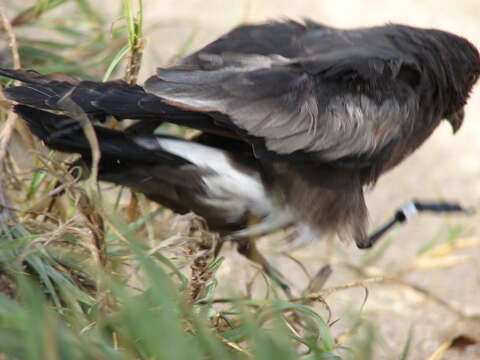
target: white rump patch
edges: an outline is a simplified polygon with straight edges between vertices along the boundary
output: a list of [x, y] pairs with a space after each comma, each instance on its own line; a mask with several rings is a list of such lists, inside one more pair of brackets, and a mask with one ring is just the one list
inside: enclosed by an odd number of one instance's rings
[[261, 217], [265, 216], [272, 212], [274, 207], [269, 195], [262, 182], [259, 174], [252, 171], [243, 172], [231, 164], [231, 160], [224, 151], [189, 141], [157, 137], [134, 137], [135, 142], [139, 145], [154, 150], [162, 149], [185, 159], [199, 167], [212, 171], [202, 177], [206, 187], [207, 196], [198, 199], [204, 203], [225, 211], [225, 217], [229, 220], [233, 221], [243, 216], [247, 211]]

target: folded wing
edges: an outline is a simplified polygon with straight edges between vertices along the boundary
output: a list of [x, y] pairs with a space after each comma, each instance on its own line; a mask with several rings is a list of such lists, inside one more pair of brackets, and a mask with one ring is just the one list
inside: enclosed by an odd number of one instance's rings
[[420, 73], [413, 59], [400, 56], [394, 52], [379, 48], [349, 46], [311, 57], [289, 59], [279, 55], [267, 55], [232, 53], [196, 55], [196, 63], [165, 69], [159, 69], [156, 75], [147, 80], [145, 89], [171, 105], [191, 111], [222, 114], [218, 120], [226, 122], [244, 134], [253, 144], [257, 157], [282, 159], [301, 158], [329, 161], [358, 156], [365, 158], [373, 157], [391, 142], [397, 141], [411, 133], [414, 124], [418, 98], [414, 90], [420, 80]]

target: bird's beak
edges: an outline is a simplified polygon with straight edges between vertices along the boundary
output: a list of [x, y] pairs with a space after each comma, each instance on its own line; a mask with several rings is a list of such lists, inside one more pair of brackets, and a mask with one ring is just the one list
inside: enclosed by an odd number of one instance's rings
[[447, 121], [449, 122], [452, 127], [453, 132], [454, 134], [459, 130], [462, 125], [465, 113], [463, 108], [458, 111], [446, 117]]

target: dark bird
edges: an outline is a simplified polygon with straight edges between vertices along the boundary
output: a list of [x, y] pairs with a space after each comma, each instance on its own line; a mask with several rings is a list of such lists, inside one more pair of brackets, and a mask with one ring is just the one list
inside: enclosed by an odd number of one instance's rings
[[[23, 81], [24, 85], [4, 89], [5, 97], [18, 103], [14, 110], [29, 123], [32, 132], [53, 149], [82, 154], [83, 159], [90, 160], [89, 144], [75, 119], [72, 103], [92, 120], [101, 122], [109, 114], [118, 119], [138, 119], [138, 123], [122, 132], [96, 126], [101, 155], [99, 179], [127, 186], [180, 213], [192, 211], [203, 217], [213, 231], [239, 239], [260, 235], [288, 225], [295, 224], [301, 237], [318, 237], [327, 233], [335, 233], [342, 239], [354, 239], [358, 247], [368, 247], [367, 210], [364, 199], [364, 187], [375, 183], [380, 175], [397, 165], [420, 146], [445, 118], [456, 132], [462, 126], [466, 101], [480, 73], [480, 57], [476, 48], [464, 38], [443, 31], [392, 24], [374, 27], [343, 30], [308, 21], [303, 22], [286, 21], [240, 26], [172, 66], [160, 69], [141, 86], [118, 81], [102, 82], [82, 81], [58, 74], [45, 75], [23, 70], [1, 70], [0, 75]], [[161, 122], [169, 122], [201, 130], [202, 134], [189, 140], [152, 133]], [[240, 250], [252, 258], [251, 244]]]

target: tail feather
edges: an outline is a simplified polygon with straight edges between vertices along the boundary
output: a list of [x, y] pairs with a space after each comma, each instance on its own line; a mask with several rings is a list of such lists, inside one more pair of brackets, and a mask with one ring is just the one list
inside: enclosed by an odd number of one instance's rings
[[160, 97], [147, 93], [141, 86], [129, 84], [121, 80], [105, 82], [81, 81], [64, 74], [55, 74], [43, 75], [31, 70], [16, 70], [0, 69], [0, 75], [20, 81], [25, 85], [10, 87], [2, 90], [6, 97], [11, 100], [21, 104], [36, 108], [53, 111], [72, 112], [72, 109], [66, 108], [63, 100], [66, 96], [93, 120], [103, 121], [106, 115], [111, 115], [120, 120], [128, 118], [133, 119], [153, 121], [166, 121], [203, 130], [215, 129], [226, 130], [214, 123], [211, 117], [206, 114], [183, 110], [171, 105], [166, 104]]
[[[182, 214], [192, 210], [189, 204], [189, 193], [202, 193], [203, 186], [202, 175], [190, 161], [167, 151], [158, 146], [154, 148], [138, 145], [150, 142], [155, 145], [157, 138], [174, 138], [166, 136], [141, 135], [141, 142], [136, 136], [98, 126], [94, 126], [101, 154], [98, 177], [101, 180], [128, 187], [144, 194], [149, 198]], [[83, 157], [71, 165], [79, 166], [88, 173], [91, 166], [91, 151], [89, 143], [80, 124], [75, 120], [63, 115], [59, 115], [22, 105], [16, 105], [13, 110], [26, 121], [33, 134], [45, 142], [49, 148], [69, 153], [78, 153]], [[181, 138], [177, 141], [186, 141]]]
[[[67, 96], [76, 104], [80, 107], [85, 114], [92, 115], [109, 114], [123, 118], [131, 112], [140, 98], [146, 95], [145, 91], [140, 86], [134, 85], [130, 85], [125, 82], [120, 80], [107, 82], [83, 81], [74, 78], [64, 74], [55, 74], [43, 75], [31, 70], [12, 70], [0, 69], [0, 75], [23, 82], [26, 85], [10, 87], [2, 90], [7, 98], [18, 103], [47, 110], [65, 110], [62, 105], [61, 100], [63, 97]], [[101, 101], [103, 97], [107, 99], [113, 97], [116, 106], [109, 109], [105, 109], [94, 105], [95, 101]], [[120, 107], [118, 114], [114, 111], [110, 113], [108, 110], [117, 108], [115, 107]]]
[[[16, 105], [13, 110], [26, 121], [32, 133], [44, 142], [49, 148], [69, 153], [80, 153], [84, 159], [91, 159], [91, 151], [90, 144], [83, 131], [82, 127], [79, 122], [64, 115], [59, 115], [22, 105]], [[131, 136], [122, 132], [98, 126], [94, 126], [95, 131], [99, 142], [99, 149], [102, 155], [102, 163], [104, 167], [110, 167], [121, 162], [124, 167], [127, 163], [160, 164], [167, 166], [177, 166], [190, 163], [185, 159], [161, 150], [153, 151], [137, 144], [135, 140], [135, 136]]]
[[3, 90], [4, 95], [9, 99], [22, 104], [46, 109], [55, 110], [56, 108], [53, 104], [74, 87], [78, 80], [66, 75], [61, 77], [57, 74], [51, 74], [46, 76], [38, 73], [32, 70], [16, 70], [0, 69], [0, 75], [6, 77], [23, 82], [27, 85], [10, 87]]

